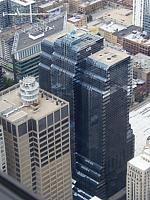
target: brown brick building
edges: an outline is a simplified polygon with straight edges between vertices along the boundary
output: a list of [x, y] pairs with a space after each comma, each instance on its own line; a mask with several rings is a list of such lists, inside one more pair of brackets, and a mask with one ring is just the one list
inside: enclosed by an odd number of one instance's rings
[[150, 39], [145, 36], [142, 32], [136, 31], [131, 31], [133, 32], [127, 35], [123, 38], [123, 48], [131, 54], [134, 55], [140, 53], [142, 53], [146, 55], [150, 56]]

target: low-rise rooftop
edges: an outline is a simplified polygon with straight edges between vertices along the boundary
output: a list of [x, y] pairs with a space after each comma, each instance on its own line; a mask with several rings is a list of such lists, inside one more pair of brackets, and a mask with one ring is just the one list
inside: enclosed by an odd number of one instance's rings
[[68, 19], [69, 22], [75, 23], [79, 21], [84, 17], [86, 16], [84, 15], [76, 15]]
[[140, 31], [140, 27], [139, 27], [132, 25], [127, 27], [125, 28], [127, 29], [123, 29], [119, 31], [114, 33], [116, 35], [119, 37], [124, 37], [129, 34], [133, 32], [131, 31]]
[[102, 16], [102, 18], [106, 21], [113, 21], [113, 22], [127, 26], [133, 25], [132, 24], [132, 10], [127, 9], [123, 8], [118, 8], [116, 9], [112, 9], [109, 11], [105, 12]]
[[124, 37], [126, 39], [139, 44], [146, 46], [150, 46], [150, 40], [148, 36], [143, 32], [137, 31], [132, 31], [132, 33], [130, 33]]
[[112, 22], [106, 22], [108, 23], [104, 22], [100, 22], [99, 25], [97, 22], [96, 27], [97, 27], [104, 30], [105, 31], [113, 33], [126, 29], [126, 26]]

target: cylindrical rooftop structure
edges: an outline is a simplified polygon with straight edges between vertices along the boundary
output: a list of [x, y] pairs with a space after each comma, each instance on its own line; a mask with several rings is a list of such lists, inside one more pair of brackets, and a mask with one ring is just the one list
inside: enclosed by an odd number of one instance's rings
[[20, 93], [21, 99], [23, 104], [27, 106], [31, 105], [35, 103], [38, 103], [39, 91], [39, 84], [34, 77], [29, 76], [29, 77], [22, 78], [24, 79], [20, 81]]

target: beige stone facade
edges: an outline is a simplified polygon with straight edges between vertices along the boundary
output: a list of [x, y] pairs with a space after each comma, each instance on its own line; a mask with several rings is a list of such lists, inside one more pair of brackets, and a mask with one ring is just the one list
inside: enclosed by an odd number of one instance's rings
[[19, 85], [16, 85], [0, 93], [0, 108], [1, 124], [3, 125], [6, 147], [6, 153], [8, 168], [8, 174], [24, 184], [31, 190], [39, 194], [47, 200], [72, 200], [71, 175], [70, 143], [70, 133], [69, 104], [61, 99], [53, 95], [42, 90], [40, 90], [38, 106], [37, 105], [27, 106], [23, 106], [19, 94]]

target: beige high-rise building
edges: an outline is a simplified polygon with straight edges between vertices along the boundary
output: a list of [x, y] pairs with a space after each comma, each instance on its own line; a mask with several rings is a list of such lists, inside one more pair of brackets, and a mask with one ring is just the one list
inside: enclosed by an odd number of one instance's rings
[[47, 200], [72, 200], [71, 175], [70, 144], [69, 103], [51, 94], [39, 89], [39, 85], [33, 77], [28, 77], [23, 79], [20, 83], [5, 90], [0, 93], [0, 117], [4, 132], [6, 148], [6, 154], [8, 169], [8, 174], [24, 184], [31, 190], [42, 195], [42, 197]]

